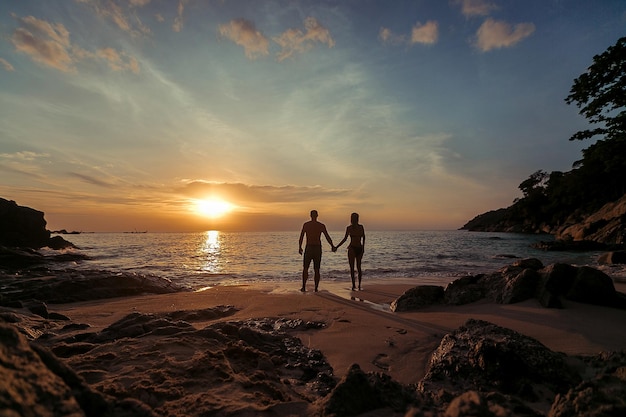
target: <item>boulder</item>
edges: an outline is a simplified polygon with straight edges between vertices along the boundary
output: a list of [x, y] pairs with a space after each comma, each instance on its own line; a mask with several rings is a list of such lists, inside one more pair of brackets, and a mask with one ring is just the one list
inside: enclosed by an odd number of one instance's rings
[[600, 305], [615, 305], [615, 298], [616, 294], [615, 287], [611, 278], [603, 272], [587, 266], [583, 266], [578, 268], [572, 284], [565, 295], [566, 298], [570, 300], [584, 303]]
[[50, 233], [46, 228], [46, 223], [43, 212], [28, 207], [20, 206], [15, 202], [0, 198], [0, 246], [32, 248], [37, 249], [47, 246], [56, 249], [74, 246], [71, 243], [58, 236], [51, 240]]
[[452, 397], [472, 390], [484, 392], [494, 391], [517, 397], [525, 401], [552, 403], [556, 393], [565, 394], [569, 388], [578, 384], [581, 380], [580, 376], [568, 366], [565, 355], [553, 352], [535, 339], [485, 321], [470, 319], [460, 328], [444, 337], [430, 359], [428, 372], [418, 385], [418, 391], [426, 394], [444, 391]]
[[483, 274], [478, 275], [463, 277], [456, 280], [448, 284], [445, 289], [444, 298], [446, 304], [457, 305], [462, 305], [477, 301], [484, 298], [486, 295], [486, 291], [482, 283]]
[[626, 251], [613, 251], [611, 252], [607, 252], [601, 255], [598, 259], [598, 264], [626, 264]]
[[332, 416], [336, 417], [347, 416], [354, 416], [373, 411], [386, 408], [396, 412], [404, 412], [408, 406], [418, 402], [418, 397], [415, 392], [393, 380], [387, 375], [380, 373], [366, 373], [362, 371], [358, 364], [353, 364], [345, 375], [324, 401], [322, 416]]
[[533, 297], [536, 291], [537, 284], [540, 279], [539, 273], [534, 269], [526, 268], [519, 273], [507, 278], [505, 284], [497, 301], [503, 304], [511, 304], [524, 301]]
[[392, 302], [390, 307], [392, 311], [397, 312], [415, 310], [429, 305], [441, 303], [444, 297], [444, 288], [440, 286], [428, 285], [421, 285], [414, 288], [412, 288], [406, 291], [398, 298]]

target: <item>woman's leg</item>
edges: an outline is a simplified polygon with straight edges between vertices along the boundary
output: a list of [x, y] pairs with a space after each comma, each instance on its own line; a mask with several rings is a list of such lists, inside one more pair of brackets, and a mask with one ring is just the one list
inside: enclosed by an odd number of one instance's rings
[[354, 290], [356, 289], [355, 284], [355, 262], [356, 256], [353, 249], [349, 248], [348, 251], [348, 258], [352, 283], [352, 289]]
[[[356, 256], [356, 265], [358, 273], [358, 288], [360, 291], [361, 287], [362, 273], [361, 263], [363, 255], [362, 251], [359, 255], [360, 256]], [[354, 285], [354, 278], [353, 280], [353, 287]]]

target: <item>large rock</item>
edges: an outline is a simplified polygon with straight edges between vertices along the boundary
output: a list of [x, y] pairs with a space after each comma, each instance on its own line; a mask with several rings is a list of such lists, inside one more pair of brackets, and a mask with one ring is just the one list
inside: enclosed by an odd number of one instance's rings
[[626, 251], [615, 251], [611, 252], [608, 252], [601, 255], [598, 259], [598, 263], [603, 264], [626, 264]]
[[526, 401], [540, 401], [552, 403], [555, 393], [565, 394], [569, 388], [578, 384], [582, 378], [566, 364], [565, 355], [553, 352], [536, 340], [513, 331], [485, 321], [470, 319], [462, 327], [443, 338], [439, 346], [432, 355], [427, 373], [418, 386], [418, 390], [423, 393], [440, 393], [442, 389], [452, 397], [471, 390], [485, 392], [493, 391], [515, 396]]
[[366, 373], [362, 371], [358, 364], [353, 364], [346, 374], [324, 401], [323, 410], [323, 415], [337, 417], [354, 416], [380, 409], [389, 409], [396, 412], [404, 412], [408, 406], [418, 404], [418, 396], [415, 392], [393, 380], [387, 375], [380, 373]]
[[423, 307], [442, 302], [444, 298], [444, 288], [440, 286], [428, 285], [421, 285], [406, 291], [398, 298], [392, 302], [390, 307], [392, 311], [398, 312], [415, 310]]
[[532, 258], [520, 260], [493, 273], [462, 277], [448, 284], [445, 288], [433, 286], [419, 286], [407, 291], [391, 303], [391, 310], [396, 312], [417, 310], [435, 304], [461, 305], [483, 300], [487, 300], [502, 304], [512, 304], [535, 298], [546, 308], [563, 308], [563, 299], [584, 303], [621, 308], [626, 308], [626, 296], [616, 291], [611, 278], [602, 272], [590, 267], [578, 267], [567, 264], [552, 264], [545, 268], [539, 260]]
[[46, 228], [46, 223], [43, 212], [28, 207], [20, 206], [15, 202], [0, 198], [0, 246], [32, 248], [36, 249], [47, 246], [53, 249], [59, 249], [72, 246], [71, 243], [58, 236], [53, 238], [50, 237], [50, 233]]

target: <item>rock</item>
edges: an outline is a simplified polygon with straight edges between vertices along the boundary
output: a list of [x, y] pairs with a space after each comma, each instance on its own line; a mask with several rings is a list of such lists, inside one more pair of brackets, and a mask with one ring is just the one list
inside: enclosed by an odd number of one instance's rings
[[0, 305], [8, 306], [16, 302], [26, 302], [32, 300], [37, 300], [50, 304], [67, 303], [143, 294], [162, 294], [186, 291], [189, 289], [180, 287], [166, 278], [128, 273], [114, 273], [106, 271], [91, 270], [79, 271], [56, 271], [51, 275], [44, 270], [41, 276], [32, 271], [24, 275], [0, 275], [0, 285], [3, 289]]
[[597, 369], [594, 376], [571, 389], [565, 394], [557, 395], [548, 415], [550, 417], [560, 417], [579, 416], [583, 417], [618, 416], [626, 416], [626, 351], [604, 353], [590, 360], [596, 362]]
[[531, 298], [535, 295], [537, 284], [540, 279], [539, 273], [534, 269], [526, 268], [519, 273], [507, 279], [501, 294], [498, 298], [498, 301], [503, 304], [511, 304], [524, 301]]
[[155, 415], [149, 408], [135, 400], [117, 400], [93, 390], [73, 371], [45, 348], [35, 343], [29, 344], [24, 337], [10, 325], [0, 324], [0, 338], [2, 345], [0, 352], [0, 376], [3, 382], [0, 386], [0, 414], [8, 416], [41, 417], [63, 416], [76, 417], [84, 416], [105, 417], [154, 417]]
[[454, 332], [445, 336], [438, 347], [432, 355], [427, 373], [418, 385], [418, 390], [423, 393], [433, 393], [442, 390], [454, 396], [473, 390], [484, 392], [495, 391], [527, 401], [546, 401], [552, 403], [555, 393], [564, 394], [570, 387], [578, 384], [582, 378], [566, 364], [565, 355], [553, 352], [536, 340], [485, 321], [471, 319]]
[[577, 272], [576, 267], [566, 264], [557, 263], [548, 266], [541, 271], [541, 278], [537, 292], [537, 297], [539, 301], [544, 307], [553, 308], [562, 308], [561, 296], [567, 293], [572, 283]]
[[462, 305], [477, 301], [484, 298], [486, 295], [486, 291], [480, 280], [484, 277], [483, 273], [475, 276], [469, 276], [460, 278], [447, 285], [444, 292], [444, 299], [446, 304], [457, 305]]
[[50, 233], [46, 228], [46, 223], [43, 212], [27, 207], [19, 206], [16, 202], [0, 198], [0, 246], [13, 247], [20, 247], [37, 249], [48, 246], [54, 249], [59, 249], [74, 246], [59, 236], [51, 240]]
[[398, 298], [392, 302], [390, 307], [393, 312], [411, 311], [434, 304], [440, 303], [443, 301], [444, 293], [444, 288], [440, 286], [428, 285], [421, 285], [406, 291]]
[[608, 252], [601, 255], [598, 259], [598, 264], [626, 264], [626, 251], [611, 251], [613, 252]]
[[601, 271], [587, 266], [583, 266], [578, 268], [572, 284], [565, 295], [566, 298], [570, 300], [585, 303], [599, 305], [615, 305], [615, 300], [616, 294], [615, 287], [611, 278]]
[[527, 269], [539, 270], [544, 268], [544, 266], [542, 262], [538, 259], [534, 258], [527, 258], [517, 261], [515, 261], [512, 265], [512, 266]]
[[563, 226], [557, 229], [555, 234], [558, 239], [585, 240], [599, 242], [607, 244], [622, 245], [626, 242], [626, 194], [619, 199], [619, 200], [607, 203], [598, 210], [582, 219], [570, 220], [566, 220]]
[[48, 307], [45, 302], [38, 301], [36, 300], [32, 300], [24, 305], [29, 311], [43, 318], [49, 318], [49, 314]]
[[471, 390], [461, 394], [453, 399], [445, 410], [444, 417], [466, 417], [470, 416], [491, 417], [511, 416], [522, 417], [541, 417], [544, 415], [526, 405], [520, 400], [494, 392], [488, 393], [483, 393]]
[[397, 312], [414, 310], [435, 304], [461, 305], [483, 300], [504, 304], [512, 304], [535, 298], [546, 308], [563, 308], [562, 299], [585, 303], [621, 308], [626, 308], [626, 296], [616, 291], [611, 278], [602, 272], [591, 267], [577, 267], [566, 264], [553, 264], [544, 268], [539, 260], [532, 258], [517, 261], [511, 265], [502, 268], [496, 273], [462, 277], [448, 284], [441, 295], [441, 287], [431, 286], [419, 286], [408, 290], [391, 304], [391, 310]]
[[408, 406], [419, 401], [417, 396], [414, 392], [394, 381], [387, 375], [380, 373], [364, 373], [357, 364], [353, 364], [345, 375], [324, 401], [322, 416], [332, 416], [336, 417], [353, 416], [385, 408], [389, 408], [397, 412], [404, 412]]

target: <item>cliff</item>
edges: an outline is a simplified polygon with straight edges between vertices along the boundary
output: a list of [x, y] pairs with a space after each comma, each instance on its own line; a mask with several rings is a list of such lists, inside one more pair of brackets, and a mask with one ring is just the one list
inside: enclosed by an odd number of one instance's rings
[[460, 230], [495, 232], [534, 233], [546, 233], [554, 235], [557, 240], [574, 241], [590, 241], [608, 245], [623, 245], [626, 240], [626, 193], [618, 200], [606, 203], [597, 210], [590, 213], [582, 214], [578, 212], [574, 212], [556, 224], [536, 223], [521, 215], [514, 205], [480, 214], [465, 224]]

